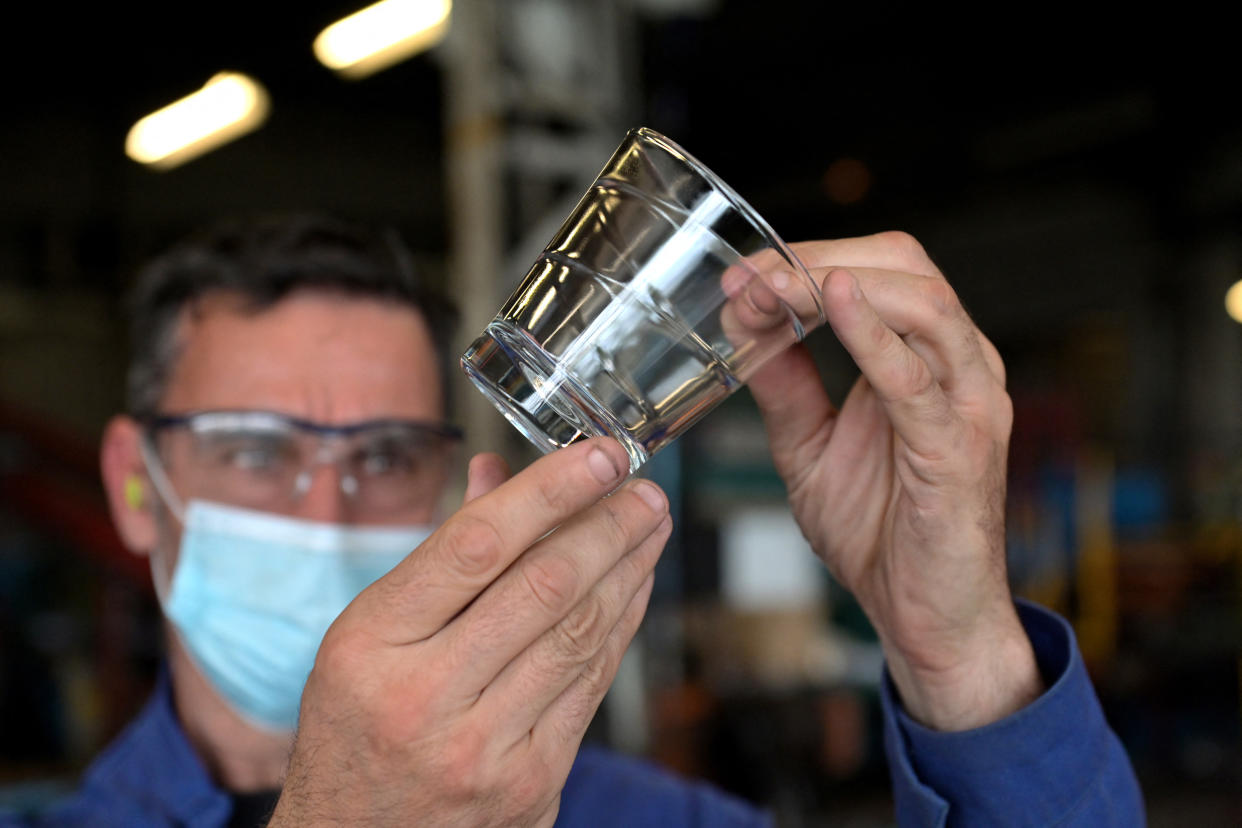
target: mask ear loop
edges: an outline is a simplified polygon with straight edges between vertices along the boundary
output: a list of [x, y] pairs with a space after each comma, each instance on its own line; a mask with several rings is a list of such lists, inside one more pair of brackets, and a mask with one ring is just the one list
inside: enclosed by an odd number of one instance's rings
[[140, 453], [145, 468], [152, 482], [154, 488], [161, 499], [183, 526], [185, 518], [185, 506], [177, 495], [167, 475], [162, 463], [156, 454], [152, 439], [144, 434], [139, 443]]
[[[177, 495], [157, 454], [151, 438], [147, 434], [143, 434], [139, 441], [139, 450], [142, 461], [156, 493], [183, 528], [185, 524], [185, 508], [181, 500]], [[161, 606], [167, 608], [173, 574], [167, 560], [167, 553], [158, 546], [148, 554], [152, 575], [153, 584]]]
[[[211, 680], [194, 654], [179, 624], [172, 619], [169, 610], [173, 575], [168, 560], [168, 553], [160, 544], [149, 555], [153, 583], [170, 635], [175, 637], [192, 667], [207, 685], [212, 686]], [[186, 510], [182, 501], [175, 491], [155, 448], [154, 441], [148, 433], [144, 433], [139, 441], [140, 453], [144, 466], [158, 496], [181, 525], [185, 527]], [[243, 713], [237, 711], [242, 718], [249, 720]], [[259, 727], [269, 729], [260, 723], [254, 723]]]

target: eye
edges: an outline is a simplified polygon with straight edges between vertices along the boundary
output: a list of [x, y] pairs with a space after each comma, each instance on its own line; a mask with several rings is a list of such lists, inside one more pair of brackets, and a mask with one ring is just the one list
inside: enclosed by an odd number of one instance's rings
[[394, 441], [382, 441], [362, 449], [356, 459], [357, 466], [362, 474], [371, 477], [394, 475], [412, 475], [419, 465], [416, 449], [410, 446], [400, 444]]
[[270, 473], [286, 470], [296, 459], [296, 452], [287, 440], [269, 436], [252, 435], [213, 436], [208, 447], [208, 455], [215, 465], [239, 471], [254, 473]]
[[270, 446], [249, 446], [237, 448], [228, 458], [231, 465], [240, 469], [253, 470], [264, 470], [272, 468], [280, 462], [280, 454]]

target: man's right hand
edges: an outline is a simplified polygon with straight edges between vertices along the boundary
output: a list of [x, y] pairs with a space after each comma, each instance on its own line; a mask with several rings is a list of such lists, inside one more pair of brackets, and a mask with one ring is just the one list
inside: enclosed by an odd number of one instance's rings
[[586, 728], [610, 684], [646, 609], [655, 565], [672, 528], [665, 497], [653, 483], [632, 480], [609, 497], [629, 465], [618, 443], [596, 438], [545, 456], [510, 480], [497, 460], [475, 458], [465, 506], [393, 570], [362, 593], [339, 617], [325, 637], [303, 695], [299, 727], [283, 792], [270, 825], [349, 824], [552, 825], [559, 809], [559, 797]]

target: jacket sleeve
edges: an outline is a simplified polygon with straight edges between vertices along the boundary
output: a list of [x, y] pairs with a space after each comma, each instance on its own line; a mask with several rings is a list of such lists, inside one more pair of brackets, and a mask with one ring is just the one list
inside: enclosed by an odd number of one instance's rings
[[1029, 706], [1002, 720], [974, 730], [950, 733], [933, 731], [917, 723], [904, 712], [887, 671], [882, 686], [885, 738], [899, 826], [1142, 826], [1146, 822], [1140, 789], [1125, 750], [1106, 722], [1070, 628], [1064, 619], [1034, 604], [1018, 602], [1018, 611], [1049, 689]]

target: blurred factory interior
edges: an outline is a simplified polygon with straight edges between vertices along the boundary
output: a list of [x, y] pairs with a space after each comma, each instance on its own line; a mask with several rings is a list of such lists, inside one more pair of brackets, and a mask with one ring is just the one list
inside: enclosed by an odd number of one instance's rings
[[[120, 409], [126, 344], [119, 303], [138, 265], [192, 228], [225, 215], [312, 208], [394, 225], [463, 307], [463, 344], [493, 313], [629, 127], [648, 125], [675, 139], [733, 185], [789, 241], [904, 229], [921, 240], [1006, 359], [1016, 418], [1009, 465], [1009, 562], [1014, 591], [1058, 609], [1073, 621], [1103, 704], [1143, 780], [1153, 825], [1236, 824], [1242, 819], [1242, 325], [1226, 314], [1225, 292], [1242, 277], [1242, 125], [1237, 66], [1201, 41], [1182, 57], [1114, 21], [1106, 32], [1024, 20], [1023, 28], [882, 4], [848, 9], [791, 0], [457, 0], [442, 42], [366, 77], [349, 79], [320, 65], [310, 48], [317, 32], [358, 7], [342, 0], [257, 4], [224, 0], [190, 16], [157, 3], [95, 4], [64, 18], [49, 5], [32, 11], [33, 27], [7, 55], [5, 113], [0, 132], [0, 737], [0, 785], [11, 799], [60, 791], [142, 704], [160, 659], [160, 625], [144, 562], [125, 553], [111, 529], [97, 476], [96, 446], [105, 418]], [[892, 820], [878, 725], [878, 649], [861, 613], [811, 559], [787, 513], [754, 405], [742, 391], [648, 468], [671, 495], [677, 527], [642, 635], [589, 737], [656, 758], [774, 808], [785, 825], [886, 825]], [[271, 103], [266, 122], [252, 132], [171, 169], [149, 169], [123, 153], [130, 126], [227, 69], [260, 80]], [[492, 408], [461, 383], [455, 405], [472, 450], [502, 450], [518, 466], [532, 454]], [[841, 397], [856, 374], [825, 331], [809, 340], [831, 389]]]

